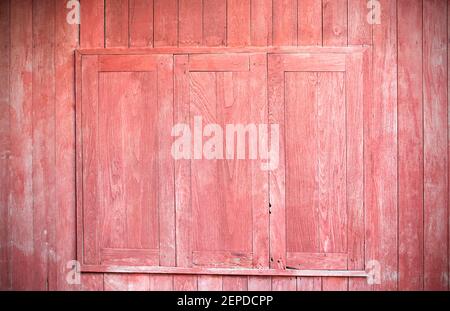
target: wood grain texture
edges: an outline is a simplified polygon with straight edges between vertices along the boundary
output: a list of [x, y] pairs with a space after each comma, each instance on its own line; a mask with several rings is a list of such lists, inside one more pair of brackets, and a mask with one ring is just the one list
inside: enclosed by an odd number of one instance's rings
[[[364, 201], [364, 114], [366, 109], [365, 104], [372, 95], [370, 85], [372, 80], [370, 68], [371, 64], [371, 50], [367, 49], [362, 53], [347, 55], [346, 66], [346, 96], [347, 144], [346, 158], [347, 164], [347, 182], [348, 242], [348, 269], [353, 270], [365, 269], [365, 245], [366, 241], [365, 228], [366, 230], [365, 220], [366, 210]], [[362, 290], [367, 284], [366, 280], [348, 279], [349, 290]]]
[[[81, 101], [77, 108], [80, 117], [77, 121], [78, 133], [80, 138], [79, 142], [84, 144], [76, 148], [81, 155], [77, 164], [77, 176], [81, 177], [81, 183], [78, 184], [77, 191], [77, 196], [82, 199], [78, 203], [77, 214], [81, 216], [78, 219], [78, 245], [82, 246], [78, 254], [80, 261], [82, 255], [82, 263], [100, 264], [100, 257], [98, 248], [99, 242], [99, 236], [97, 235], [98, 219], [100, 215], [98, 203], [99, 201], [98, 195], [100, 190], [100, 186], [97, 181], [97, 171], [99, 171], [99, 166], [98, 123], [98, 108], [99, 104], [98, 93], [98, 56], [88, 56], [82, 58], [81, 79], [81, 87], [77, 86], [80, 90], [80, 97]], [[84, 206], [88, 206], [85, 210]]]
[[178, 0], [178, 42], [179, 46], [197, 46], [202, 44], [203, 36], [203, 0]]
[[368, 23], [367, 18], [369, 13], [368, 6], [368, 2], [365, 0], [348, 0], [348, 45], [368, 45], [372, 44], [372, 25]]
[[[445, 58], [449, 57], [446, 34], [448, 21], [448, 5], [445, 0], [405, 1], [381, 0], [382, 14], [381, 25], [370, 26], [365, 21], [368, 11], [366, 0], [347, 0], [347, 9], [340, 11], [336, 6], [339, 0], [324, 1], [322, 21], [322, 1], [296, 0], [296, 15], [280, 15], [279, 1], [253, 0], [246, 3], [241, 25], [235, 26], [243, 35], [234, 37], [250, 47], [272, 45], [272, 33], [279, 39], [292, 31], [277, 32], [281, 25], [291, 25], [294, 19], [297, 45], [322, 45], [322, 32], [325, 45], [347, 45], [342, 34], [348, 32], [348, 45], [373, 44], [374, 78], [374, 97], [364, 97], [365, 182], [364, 194], [367, 211], [365, 222], [367, 226], [366, 261], [378, 260], [382, 267], [382, 282], [372, 289], [398, 289], [423, 289], [448, 289], [449, 255], [445, 247], [448, 243], [448, 156], [448, 72]], [[11, 252], [7, 255], [10, 268], [10, 281], [13, 289], [45, 289], [48, 278], [49, 289], [77, 289], [64, 281], [66, 270], [61, 264], [73, 256], [75, 235], [69, 228], [73, 225], [73, 166], [69, 165], [73, 156], [73, 118], [71, 74], [73, 50], [76, 46], [76, 26], [67, 25], [64, 20], [67, 10], [64, 3], [55, 1], [33, 6], [32, 0], [2, 1], [2, 6], [10, 4], [10, 22], [3, 18], [8, 11], [1, 9], [2, 23], [9, 24], [11, 57], [3, 57], [2, 64], [10, 59], [9, 71], [1, 73], [9, 84], [9, 114], [11, 147], [9, 160], [10, 176], [8, 199], [10, 214], [6, 226]], [[121, 41], [122, 47], [153, 47], [153, 34], [156, 46], [182, 46], [183, 35], [178, 36], [179, 10], [176, 0], [128, 0], [130, 9], [123, 7], [117, 11], [121, 19], [128, 18], [129, 42]], [[80, 46], [86, 48], [105, 47], [105, 0], [81, 0]], [[227, 44], [227, 0], [203, 0], [202, 37], [199, 47], [222, 46]], [[126, 289], [198, 289], [196, 276], [138, 276], [135, 282], [128, 276]], [[104, 286], [102, 273], [83, 273], [81, 289], [102, 290]], [[47, 237], [41, 236], [42, 196], [53, 198], [54, 212], [46, 221]], [[250, 276], [246, 289], [272, 289], [271, 277]], [[297, 290], [322, 289], [322, 279], [297, 277]], [[351, 278], [348, 283], [349, 290], [371, 289], [364, 280]], [[242, 279], [221, 280], [221, 287], [245, 288]], [[34, 260], [50, 262], [49, 269], [41, 265], [35, 275], [31, 268]], [[37, 230], [32, 229], [34, 200], [36, 200]], [[121, 37], [122, 30], [115, 32], [106, 30], [106, 36]], [[107, 276], [107, 287], [121, 287], [124, 283], [110, 282]], [[425, 213], [421, 216], [420, 203], [421, 195], [425, 203]], [[54, 150], [54, 156], [44, 154], [45, 148]], [[52, 177], [55, 185], [44, 189]], [[1, 156], [9, 154], [2, 144]], [[35, 182], [37, 196], [33, 195], [33, 177]], [[50, 256], [39, 258], [42, 250]], [[113, 53], [122, 54], [124, 48], [119, 48]], [[46, 130], [50, 138], [39, 135]], [[1, 122], [6, 120], [2, 109]], [[53, 63], [54, 68], [47, 67], [46, 63]], [[39, 111], [42, 102], [46, 109]], [[398, 102], [395, 96], [398, 84]], [[43, 179], [48, 181], [43, 185], [39, 182]], [[398, 42], [398, 64], [396, 55]], [[420, 89], [424, 81], [424, 92]]]
[[153, 0], [129, 0], [129, 47], [153, 47]]
[[248, 289], [248, 276], [224, 276], [223, 279], [222, 290], [227, 291], [247, 291]]
[[[270, 267], [276, 269], [285, 269], [286, 265], [286, 194], [285, 190], [286, 180], [286, 169], [285, 156], [286, 148], [284, 139], [280, 139], [278, 156], [280, 160], [277, 168], [269, 172], [270, 231]], [[268, 85], [269, 125], [278, 124], [280, 137], [285, 137], [285, 85], [283, 67], [282, 63], [283, 59], [283, 55], [270, 55], [268, 58]], [[269, 146], [273, 138], [269, 134]]]
[[304, 277], [298, 277], [297, 280], [297, 291], [321, 291], [322, 289], [322, 278], [318, 277], [308, 277], [310, 278]]
[[272, 291], [296, 291], [297, 287], [296, 278], [294, 277], [272, 277]]
[[33, 261], [33, 289], [44, 290], [54, 283], [56, 275], [55, 240], [56, 211], [55, 194], [55, 138], [55, 100], [54, 96], [55, 86], [54, 48], [55, 10], [55, 1], [48, 0], [33, 4], [33, 70], [32, 79], [33, 87], [32, 98], [33, 154], [33, 180], [32, 184], [33, 190], [33, 222], [32, 220], [34, 246]]
[[[318, 208], [319, 244], [320, 252], [347, 252], [347, 229], [348, 218], [347, 214], [346, 175], [346, 160], [345, 113], [345, 81], [342, 73], [327, 73], [319, 74], [318, 81], [318, 123], [319, 131], [318, 135], [319, 151], [319, 204]], [[346, 288], [347, 279], [327, 278], [323, 280], [323, 289], [341, 290]]]
[[154, 9], [153, 13], [154, 19], [154, 46], [178, 46], [178, 1], [176, 0], [154, 0]]
[[[174, 92], [174, 79], [173, 74], [174, 70], [173, 55], [162, 55], [158, 56], [157, 91], [158, 113], [157, 117], [158, 131], [158, 184], [157, 188], [158, 194], [159, 234], [160, 266], [175, 266], [176, 260], [175, 203], [175, 191], [174, 187], [175, 175], [174, 158], [172, 157], [171, 150], [173, 139], [171, 135], [174, 119], [174, 104], [173, 100]], [[151, 277], [161, 290], [173, 290], [173, 275]]]
[[[218, 251], [224, 250], [234, 256], [240, 253], [245, 254], [251, 253], [252, 245], [252, 206], [243, 202], [251, 202], [251, 198], [247, 195], [251, 192], [251, 171], [250, 161], [246, 161], [234, 159], [223, 160], [217, 159], [209, 160], [204, 158], [192, 162], [192, 209], [194, 222], [193, 231], [193, 242], [194, 250], [210, 252], [211, 265], [232, 265], [233, 260], [228, 262], [214, 255]], [[204, 124], [211, 123], [221, 124], [224, 129], [226, 124], [247, 124], [249, 115], [250, 117], [248, 91], [248, 72], [217, 73], [213, 72], [191, 72], [190, 77], [191, 118], [202, 115]], [[191, 124], [195, 126], [195, 120], [191, 120]], [[247, 114], [240, 114], [246, 110]], [[251, 264], [251, 260], [247, 264]]]
[[448, 290], [448, 236], [448, 165], [447, 150], [448, 102], [448, 92], [446, 80], [447, 72], [447, 30], [446, 23], [447, 1], [423, 1], [423, 38], [423, 67], [424, 95], [423, 100], [424, 116], [424, 233], [424, 290]]
[[399, 0], [398, 6], [398, 105], [399, 177], [399, 265], [399, 290], [423, 290], [423, 268], [424, 260], [423, 253], [424, 249], [423, 240], [424, 236], [423, 227], [423, 184], [424, 180], [423, 163], [423, 95], [422, 66], [416, 65], [422, 63], [422, 1], [409, 1]]
[[160, 231], [160, 239], [159, 243], [160, 255], [160, 265], [165, 266], [174, 266], [176, 261], [175, 238], [175, 223], [174, 160], [171, 154], [171, 150], [173, 139], [171, 132], [173, 124], [173, 115], [174, 111], [173, 104], [173, 59], [172, 55], [162, 55], [158, 57], [158, 75], [157, 88], [158, 114], [157, 118], [158, 128], [158, 190], [158, 200]]
[[272, 284], [271, 277], [266, 277], [256, 276], [258, 277], [253, 276], [249, 276], [248, 279], [248, 290], [251, 291], [270, 291], [272, 288]]
[[104, 37], [105, 32], [104, 29], [104, 24], [105, 17], [104, 13], [105, 9], [104, 4], [104, 0], [82, 0], [80, 3], [80, 46], [87, 48], [100, 48], [105, 46]]
[[129, 6], [129, 0], [105, 0], [105, 47], [128, 47], [129, 43], [129, 14], [128, 10]]
[[[81, 2], [81, 23], [79, 28], [80, 34], [80, 47], [85, 48], [97, 48], [105, 46], [105, 30], [104, 1], [100, 0], [85, 0]], [[103, 290], [104, 286], [104, 274], [88, 273], [83, 273], [81, 276], [81, 289], [85, 291], [94, 291]], [[81, 112], [81, 90], [77, 90], [77, 109], [76, 113], [77, 117], [77, 121], [82, 119]], [[81, 82], [82, 75], [81, 68], [81, 62], [80, 62], [76, 78], [80, 84]], [[77, 259], [79, 260], [81, 253], [81, 241], [77, 239], [77, 245], [79, 249], [77, 253]], [[77, 155], [77, 159], [78, 166], [81, 162], [81, 152]], [[77, 191], [80, 191], [82, 184], [77, 179]], [[77, 132], [78, 140], [82, 136], [81, 132]], [[77, 224], [77, 233], [81, 229], [80, 224]], [[81, 205], [83, 201], [77, 201], [77, 207]], [[81, 180], [79, 175], [76, 177]], [[79, 208], [77, 210], [79, 213]]]
[[297, 0], [273, 0], [273, 17], [272, 19], [273, 23], [272, 28], [273, 26], [273, 45], [290, 46], [297, 46], [297, 9]]
[[9, 77], [10, 69], [10, 1], [5, 1], [0, 4], [0, 51], [3, 56], [0, 62], [0, 79], [5, 82], [0, 86], [0, 290], [6, 290], [11, 287], [10, 272], [10, 255], [9, 220], [9, 185], [10, 175], [9, 164], [11, 152], [10, 127], [10, 81]]
[[251, 34], [250, 27], [250, 18], [251, 0], [227, 0], [227, 46], [246, 46], [250, 45], [250, 38]]
[[[192, 239], [190, 233], [190, 229], [192, 225], [191, 190], [190, 186], [191, 172], [190, 161], [186, 159], [175, 161], [175, 180], [176, 232], [176, 243], [177, 247], [176, 258], [176, 265], [182, 267], [189, 267], [192, 263]], [[174, 124], [189, 124], [189, 90], [188, 55], [179, 55], [174, 57]], [[174, 290], [197, 290], [197, 276], [174, 276]]]
[[66, 23], [67, 10], [63, 2], [57, 2], [55, 23], [60, 26], [55, 28], [55, 75], [59, 78], [55, 80], [55, 118], [56, 122], [55, 127], [55, 169], [59, 177], [56, 186], [56, 244], [55, 248], [57, 267], [56, 282], [53, 289], [62, 290], [75, 290], [80, 288], [77, 284], [72, 285], [68, 283], [66, 279], [68, 271], [67, 266], [68, 262], [76, 259], [76, 238], [73, 233], [76, 232], [76, 209], [74, 193], [75, 187], [75, 118], [75, 84], [74, 51], [79, 45], [79, 26]]
[[203, 46], [226, 46], [227, 22], [227, 1], [223, 0], [208, 0], [203, 2]]
[[[175, 194], [176, 218], [176, 234], [177, 253], [176, 262], [177, 266], [189, 266], [191, 263], [191, 247], [189, 229], [191, 225], [190, 194], [190, 187], [189, 183], [190, 177], [190, 166], [189, 161], [185, 160], [175, 161], [175, 188], [178, 189]], [[189, 87], [187, 74], [188, 60], [187, 55], [181, 55], [174, 58], [175, 81], [174, 86], [174, 123], [189, 123], [189, 97], [187, 96]], [[175, 290], [197, 290], [197, 277], [193, 276], [174, 276], [173, 284]]]
[[266, 46], [271, 45], [272, 41], [272, 0], [251, 0], [251, 19], [250, 23], [251, 31], [251, 44], [254, 46]]
[[[252, 161], [251, 166], [251, 190], [252, 194], [251, 198], [252, 210], [253, 239], [252, 244], [253, 267], [262, 268], [267, 268], [270, 266], [269, 229], [269, 194], [268, 173], [262, 169], [263, 162], [260, 158], [260, 161]], [[268, 78], [267, 75], [267, 56], [263, 54], [250, 55], [250, 70], [251, 74], [249, 84], [249, 103], [251, 107], [251, 115], [250, 120], [255, 123], [266, 125], [268, 124], [268, 113], [267, 88], [261, 88], [260, 85], [267, 85]], [[265, 137], [259, 141], [259, 147], [263, 146], [267, 146], [269, 138]]]
[[319, 46], [322, 45], [322, 1], [312, 0], [298, 0], [298, 45], [315, 45]]
[[366, 121], [368, 128], [366, 132], [365, 143], [366, 148], [365, 153], [365, 203], [367, 207], [366, 223], [367, 227], [366, 256], [366, 261], [377, 260], [382, 268], [381, 283], [373, 286], [374, 290], [396, 290], [398, 278], [397, 246], [398, 230], [397, 221], [398, 217], [397, 176], [398, 163], [397, 156], [397, 62], [396, 1], [380, 1], [383, 11], [382, 23], [373, 27], [373, 102], [368, 108]]
[[311, 253], [319, 251], [318, 217], [319, 195], [318, 157], [319, 145], [317, 139], [318, 135], [318, 117], [317, 92], [318, 74], [314, 72], [287, 72], [286, 77], [286, 136], [288, 157], [286, 166], [288, 171], [286, 183], [286, 200], [287, 209], [286, 213], [287, 239], [287, 252]]
[[323, 10], [323, 46], [343, 46], [347, 45], [348, 41], [348, 0], [322, 0]]
[[200, 275], [199, 277], [198, 275], [198, 291], [222, 291], [223, 287], [222, 276], [204, 276]]

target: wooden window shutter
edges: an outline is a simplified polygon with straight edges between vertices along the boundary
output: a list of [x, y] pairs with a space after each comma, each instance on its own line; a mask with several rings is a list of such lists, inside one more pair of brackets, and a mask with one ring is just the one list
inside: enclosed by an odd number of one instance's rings
[[[231, 51], [227, 49], [188, 52], [174, 48], [152, 53], [144, 51], [92, 50], [77, 54], [76, 70], [77, 88], [76, 124], [77, 132], [77, 251], [83, 272], [145, 272], [150, 273], [297, 276], [365, 276], [364, 171], [364, 106], [370, 102], [371, 83], [368, 50], [347, 48], [335, 49], [311, 48], [307, 51]], [[250, 158], [250, 135], [245, 135], [245, 159], [238, 159], [236, 149], [237, 133], [233, 132], [233, 156], [228, 158], [227, 125], [255, 125], [258, 132], [256, 158]], [[261, 140], [259, 133], [261, 126], [272, 134], [272, 125], [279, 125], [279, 161], [269, 171], [262, 169], [267, 162], [260, 153], [262, 145], [273, 147], [274, 136]], [[177, 138], [173, 130], [180, 124], [186, 125], [191, 134], [191, 150], [188, 158], [174, 159], [172, 149]], [[222, 158], [207, 159], [205, 150], [212, 133], [205, 133], [208, 124], [222, 128]], [[201, 127], [196, 135], [196, 123], [200, 117]]]
[[171, 140], [170, 133], [173, 122], [173, 56], [167, 55], [78, 55], [77, 70], [77, 97], [77, 165], [78, 257], [82, 259], [82, 265], [101, 266], [115, 265], [134, 266], [173, 266], [175, 262], [174, 203], [174, 191], [173, 160], [170, 154]]
[[270, 200], [272, 207], [270, 230], [271, 267], [276, 269], [363, 270], [364, 266], [363, 141], [363, 110], [365, 97], [368, 96], [368, 67], [363, 65], [366, 55], [362, 53], [310, 53], [306, 54], [269, 54], [268, 64], [269, 76], [269, 112], [271, 123], [281, 124], [280, 163], [279, 168], [270, 173]]
[[[268, 172], [260, 169], [260, 161], [248, 160], [235, 159], [212, 160], [200, 159], [177, 161], [176, 167], [177, 207], [177, 264], [182, 267], [263, 268], [269, 266], [268, 223]], [[266, 54], [233, 54], [220, 54], [175, 55], [176, 87], [176, 121], [194, 126], [194, 118], [201, 116], [204, 124], [219, 124], [224, 130], [227, 124], [267, 124], [266, 86]]]

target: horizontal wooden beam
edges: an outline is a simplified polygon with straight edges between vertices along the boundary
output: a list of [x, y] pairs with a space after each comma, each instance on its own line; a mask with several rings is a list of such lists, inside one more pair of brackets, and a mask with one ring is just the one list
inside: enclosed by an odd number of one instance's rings
[[144, 54], [195, 54], [240, 53], [322, 53], [338, 53], [342, 54], [361, 53], [368, 49], [368, 46], [329, 47], [306, 46], [298, 47], [242, 47], [238, 48], [228, 47], [171, 47], [149, 48], [112, 48], [90, 49], [78, 49], [77, 52], [84, 55], [109, 55], [128, 55], [133, 54], [137, 55]]
[[193, 267], [189, 268], [179, 267], [167, 267], [135, 266], [112, 266], [90, 265], [81, 265], [81, 272], [98, 273], [130, 273], [161, 274], [196, 275], [230, 275], [253, 276], [275, 276], [298, 277], [344, 277], [365, 278], [370, 276], [366, 271], [346, 270], [301, 270], [289, 269], [285, 270], [267, 269], [235, 268], [213, 268]]

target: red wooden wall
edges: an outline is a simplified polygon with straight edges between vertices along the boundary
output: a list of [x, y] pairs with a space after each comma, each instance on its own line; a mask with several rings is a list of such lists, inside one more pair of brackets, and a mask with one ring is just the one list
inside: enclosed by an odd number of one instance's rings
[[[243, 289], [292, 290], [449, 290], [449, 284], [448, 117], [448, 38], [449, 2], [442, 0], [380, 0], [382, 12], [381, 23], [372, 26], [366, 22], [367, 0], [81, 0], [81, 26], [66, 24], [66, 0], [1, 0], [0, 7], [0, 289], [76, 290], [81, 289], [104, 290], [120, 289], [167, 290]], [[366, 234], [365, 261], [378, 260], [381, 265], [381, 284], [371, 285], [360, 279], [340, 280], [321, 278], [243, 277], [201, 276], [82, 274], [82, 285], [69, 285], [66, 281], [66, 263], [75, 257], [75, 147], [74, 48], [188, 46], [267, 46], [317, 45], [324, 46], [368, 45], [372, 47], [373, 79], [373, 95], [365, 113], [364, 192]]]

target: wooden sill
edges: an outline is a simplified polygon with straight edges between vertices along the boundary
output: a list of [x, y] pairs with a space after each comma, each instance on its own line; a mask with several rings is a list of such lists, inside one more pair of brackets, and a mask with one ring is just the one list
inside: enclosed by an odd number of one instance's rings
[[82, 265], [81, 272], [98, 273], [121, 273], [170, 274], [193, 275], [225, 275], [256, 276], [275, 276], [298, 277], [341, 277], [364, 278], [369, 277], [369, 275], [366, 271], [358, 270], [304, 270], [288, 269], [284, 270], [270, 269], [232, 268], [215, 268], [193, 267], [183, 268], [185, 267], [171, 267], [149, 266], [128, 266]]

